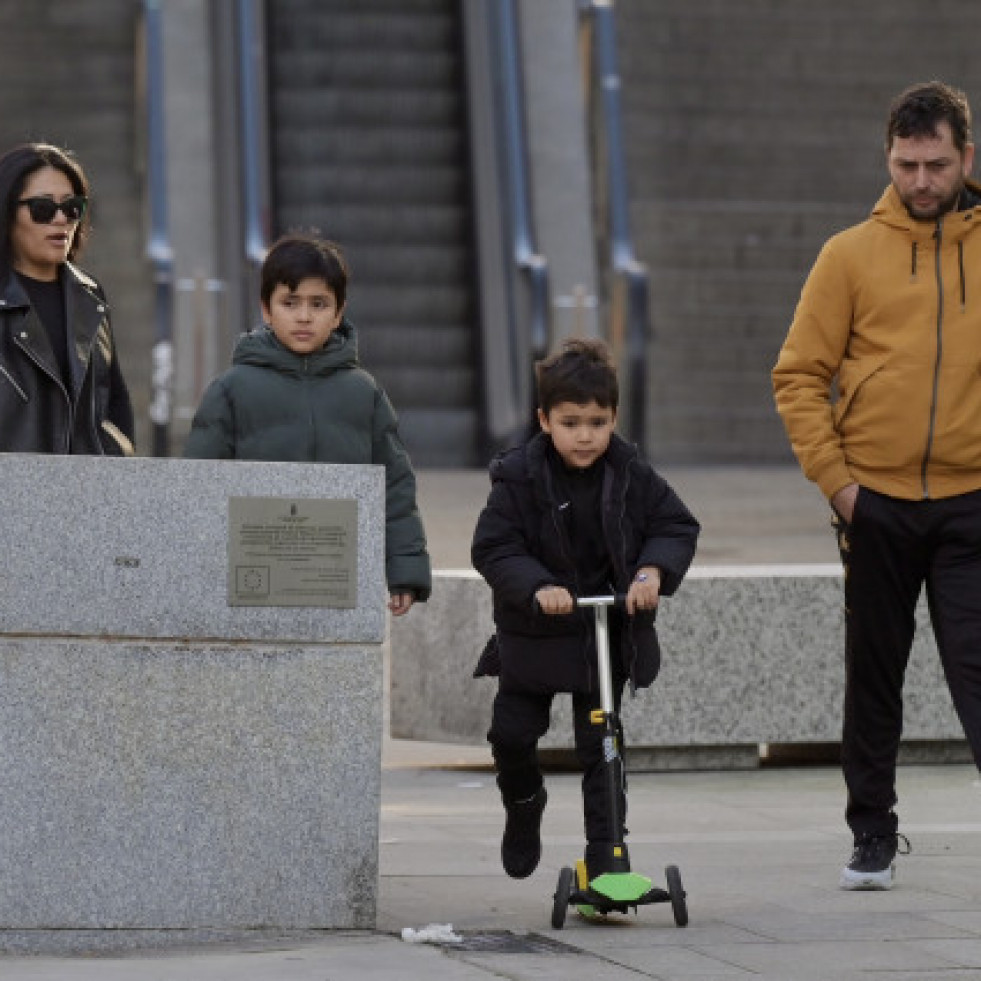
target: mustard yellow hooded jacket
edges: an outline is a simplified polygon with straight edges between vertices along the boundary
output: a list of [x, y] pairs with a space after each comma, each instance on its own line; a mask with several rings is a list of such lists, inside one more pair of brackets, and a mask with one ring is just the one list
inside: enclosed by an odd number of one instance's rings
[[[981, 206], [950, 212], [937, 221], [914, 221], [891, 185], [880, 199], [867, 220], [832, 237], [822, 249], [807, 280], [772, 376], [776, 402], [794, 451], [807, 477], [816, 482], [828, 499], [850, 482], [903, 499], [943, 498], [981, 488]], [[981, 185], [967, 181], [970, 198], [981, 196]]]

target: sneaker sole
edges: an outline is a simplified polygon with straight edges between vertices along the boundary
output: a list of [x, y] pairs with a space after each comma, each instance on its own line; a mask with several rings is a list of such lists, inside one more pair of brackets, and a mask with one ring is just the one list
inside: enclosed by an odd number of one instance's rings
[[894, 883], [894, 872], [892, 868], [880, 872], [868, 873], [856, 872], [846, 867], [841, 874], [839, 885], [841, 889], [849, 891], [883, 891], [890, 890]]

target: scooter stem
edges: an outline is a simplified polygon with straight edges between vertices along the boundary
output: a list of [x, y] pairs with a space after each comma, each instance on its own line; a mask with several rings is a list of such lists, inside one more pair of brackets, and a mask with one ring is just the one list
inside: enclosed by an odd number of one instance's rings
[[614, 605], [616, 599], [612, 596], [596, 596], [577, 599], [577, 606], [591, 606], [595, 608], [595, 635], [597, 651], [598, 677], [601, 709], [608, 716], [614, 712], [614, 706], [609, 644], [608, 607]]

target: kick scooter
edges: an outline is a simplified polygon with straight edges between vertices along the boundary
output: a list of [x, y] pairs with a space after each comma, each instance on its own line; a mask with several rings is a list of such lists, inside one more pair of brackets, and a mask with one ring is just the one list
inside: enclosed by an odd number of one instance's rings
[[620, 804], [620, 789], [623, 783], [623, 762], [619, 742], [619, 719], [614, 707], [609, 645], [608, 607], [623, 604], [624, 596], [596, 596], [576, 599], [577, 607], [594, 607], [600, 702], [600, 707], [591, 713], [591, 724], [603, 727], [603, 763], [606, 773], [611, 823], [614, 833], [612, 847], [613, 869], [589, 881], [585, 861], [577, 861], [575, 869], [568, 867], [561, 868], [555, 893], [551, 923], [556, 930], [563, 927], [569, 905], [574, 905], [579, 913], [588, 919], [613, 912], [624, 913], [641, 905], [670, 902], [676, 926], [683, 927], [688, 923], [686, 896], [678, 868], [670, 864], [665, 870], [667, 889], [655, 887], [650, 879], [631, 871], [623, 836], [623, 816]]

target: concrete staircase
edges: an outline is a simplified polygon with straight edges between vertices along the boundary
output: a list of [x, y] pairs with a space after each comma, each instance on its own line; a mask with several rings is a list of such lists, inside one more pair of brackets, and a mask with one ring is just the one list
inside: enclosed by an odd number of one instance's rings
[[981, 64], [976, 56], [976, 39], [981, 31], [981, 5], [957, 0], [934, 4], [903, 0], [886, 5], [827, 0], [702, 0], [692, 4], [664, 0], [618, 0], [617, 12], [633, 230], [639, 256], [650, 264], [655, 342], [651, 353], [652, 453], [656, 459], [683, 462], [782, 461], [790, 459], [786, 439], [772, 402], [769, 374], [793, 314], [800, 287], [826, 236], [866, 216], [888, 180], [882, 157], [885, 116], [892, 97], [914, 81], [938, 77], [964, 88], [977, 111], [981, 111]]
[[466, 129], [458, 4], [452, 0], [279, 0], [268, 7], [274, 191], [277, 231], [313, 228], [342, 245], [353, 269], [348, 312], [359, 329], [360, 360], [388, 392], [400, 416], [402, 433], [415, 463], [427, 466], [465, 466], [477, 463], [478, 387]]

